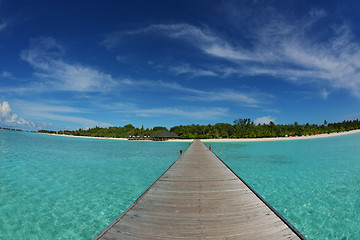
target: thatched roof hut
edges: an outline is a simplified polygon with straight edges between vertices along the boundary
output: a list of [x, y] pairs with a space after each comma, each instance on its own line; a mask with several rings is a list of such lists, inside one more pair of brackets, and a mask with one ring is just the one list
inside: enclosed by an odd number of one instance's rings
[[151, 137], [153, 141], [163, 141], [171, 139], [176, 139], [180, 137], [175, 133], [170, 131], [163, 129], [165, 130], [163, 130], [150, 134], [150, 138]]

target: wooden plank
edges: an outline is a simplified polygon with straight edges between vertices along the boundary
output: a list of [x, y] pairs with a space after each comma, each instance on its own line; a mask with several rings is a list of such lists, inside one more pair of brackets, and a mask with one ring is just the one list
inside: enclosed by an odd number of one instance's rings
[[112, 223], [93, 239], [95, 240], [138, 239], [266, 239], [306, 239], [302, 235], [240, 178], [235, 174], [214, 154], [200, 141], [196, 139], [186, 151], [143, 195]]

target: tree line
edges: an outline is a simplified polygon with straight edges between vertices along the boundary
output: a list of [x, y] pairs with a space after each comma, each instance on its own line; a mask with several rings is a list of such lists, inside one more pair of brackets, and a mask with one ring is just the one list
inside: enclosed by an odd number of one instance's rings
[[[250, 119], [236, 119], [233, 124], [227, 123], [217, 123], [213, 125], [202, 125], [196, 124], [175, 126], [170, 129], [171, 132], [175, 132], [181, 139], [189, 139], [234, 138], [254, 138], [277, 137], [298, 136], [322, 134], [348, 131], [358, 129], [360, 129], [360, 120], [355, 120], [332, 123], [328, 123], [325, 120], [322, 125], [312, 124], [298, 124], [297, 122], [285, 125], [272, 122], [268, 124], [256, 124]], [[118, 138], [126, 138], [130, 136], [135, 136], [142, 134], [149, 137], [152, 133], [161, 131], [168, 128], [159, 126], [152, 128], [137, 128], [130, 124], [120, 127], [114, 127], [102, 128], [98, 127], [86, 129], [57, 131], [39, 130], [39, 132], [46, 133], [54, 133], [79, 136], [103, 137]]]
[[66, 135], [81, 136], [98, 137], [119, 138], [127, 138], [130, 136], [137, 136], [141, 134], [145, 136], [150, 136], [151, 133], [157, 132], [161, 131], [165, 129], [167, 130], [167, 128], [159, 126], [155, 127], [151, 129], [142, 127], [141, 128], [137, 128], [132, 125], [133, 124], [129, 124], [122, 127], [114, 127], [102, 128], [98, 127], [86, 129], [81, 128], [77, 130], [62, 130], [58, 131], [40, 130], [37, 132], [43, 133], [62, 134]]
[[218, 123], [214, 125], [182, 125], [171, 128], [171, 131], [175, 132], [181, 138], [191, 138], [189, 139], [198, 138], [202, 139], [205, 138], [255, 138], [276, 137], [299, 136], [321, 134], [349, 131], [351, 130], [360, 129], [360, 120], [345, 121], [336, 123], [327, 123], [325, 120], [323, 125], [311, 124], [299, 124], [296, 122], [292, 124], [282, 125], [284, 124], [275, 124], [273, 121], [268, 124], [259, 124], [257, 125], [249, 119], [236, 119], [233, 124], [225, 123]]

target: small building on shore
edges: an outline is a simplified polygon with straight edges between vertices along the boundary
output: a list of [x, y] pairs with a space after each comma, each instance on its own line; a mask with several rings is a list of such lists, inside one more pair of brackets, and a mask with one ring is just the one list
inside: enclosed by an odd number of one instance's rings
[[172, 132], [169, 131], [164, 129], [164, 130], [159, 131], [151, 134], [150, 135], [151, 140], [156, 141], [165, 141], [171, 139], [178, 139], [179, 137], [176, 133]]
[[150, 137], [143, 134], [139, 134], [135, 136], [134, 134], [134, 136], [130, 135], [128, 139], [129, 140], [150, 140]]

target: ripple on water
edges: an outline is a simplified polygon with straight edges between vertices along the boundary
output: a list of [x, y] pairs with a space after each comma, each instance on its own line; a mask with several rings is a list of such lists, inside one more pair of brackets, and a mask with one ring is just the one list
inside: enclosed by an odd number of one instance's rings
[[359, 226], [360, 216], [360, 133], [351, 135], [320, 139], [313, 139], [297, 141], [242, 143], [213, 143], [212, 146], [217, 155], [223, 160], [241, 177], [272, 205], [301, 232], [309, 239], [360, 239], [360, 230]]
[[134, 142], [70, 138], [0, 130], [0, 239], [90, 239], [96, 235], [119, 215], [177, 159], [179, 149], [184, 149], [189, 145], [185, 143], [168, 143]]

